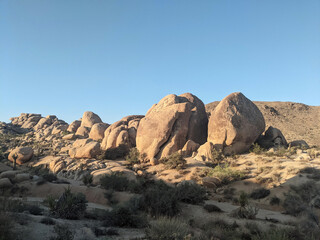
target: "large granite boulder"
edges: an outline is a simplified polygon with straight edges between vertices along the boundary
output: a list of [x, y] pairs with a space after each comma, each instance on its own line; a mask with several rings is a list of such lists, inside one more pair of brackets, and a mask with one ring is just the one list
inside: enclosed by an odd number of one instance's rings
[[93, 141], [90, 139], [78, 139], [80, 140], [76, 140], [73, 144], [73, 146], [69, 151], [69, 156], [72, 158], [95, 158], [100, 152], [100, 144], [97, 142]]
[[86, 111], [86, 113], [85, 111], [81, 120], [81, 127], [86, 127], [90, 128], [96, 123], [102, 123], [102, 121], [100, 117], [96, 114], [90, 111]]
[[179, 96], [172, 94], [167, 96], [160, 100], [158, 104], [153, 105], [144, 118], [140, 122], [137, 133], [136, 142], [139, 152], [148, 160], [155, 158], [161, 158], [166, 157], [182, 149], [187, 141], [191, 140], [198, 144], [202, 144], [206, 141], [207, 131], [207, 125], [208, 121], [204, 105], [200, 99], [190, 93], [186, 93]]
[[22, 164], [28, 161], [33, 157], [33, 153], [34, 153], [32, 148], [30, 147], [18, 147], [11, 151], [8, 157], [9, 160], [13, 162], [14, 162], [14, 158], [16, 158], [16, 163], [18, 164]]
[[217, 149], [223, 149], [224, 154], [228, 155], [242, 153], [250, 149], [250, 147], [265, 130], [265, 122], [262, 114], [255, 104], [238, 91], [229, 95], [222, 100], [213, 111], [209, 120], [208, 129], [208, 141], [213, 143]]
[[81, 123], [81, 121], [77, 120], [76, 120], [72, 122], [69, 126], [67, 130], [67, 131], [72, 133], [76, 133], [77, 129], [80, 127]]
[[91, 129], [89, 134], [89, 138], [93, 139], [94, 140], [102, 140], [104, 138], [104, 134], [105, 130], [109, 127], [109, 125], [105, 123], [97, 123], [93, 125]]
[[109, 126], [105, 131], [103, 140], [101, 144], [101, 148], [105, 150], [118, 147], [121, 145], [125, 145], [129, 147], [135, 147], [136, 145], [136, 135], [140, 120], [145, 116], [141, 115], [131, 115], [125, 117]]

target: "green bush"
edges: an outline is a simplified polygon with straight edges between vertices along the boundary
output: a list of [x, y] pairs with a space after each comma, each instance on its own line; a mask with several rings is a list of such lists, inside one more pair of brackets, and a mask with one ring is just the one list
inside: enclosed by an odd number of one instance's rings
[[54, 226], [54, 230], [57, 236], [55, 237], [51, 237], [50, 240], [73, 240], [74, 238], [74, 234], [69, 230], [68, 226], [60, 224]]
[[113, 210], [108, 212], [105, 216], [105, 220], [103, 222], [103, 226], [108, 227], [121, 227], [140, 228], [144, 227], [147, 225], [147, 221], [135, 211], [131, 208], [127, 206], [116, 206]]
[[133, 165], [134, 164], [139, 164], [140, 162], [140, 154], [137, 148], [131, 148], [128, 154], [125, 158], [125, 160], [129, 162], [129, 163]]
[[35, 215], [41, 215], [43, 211], [39, 206], [35, 205], [27, 205], [27, 210], [28, 210], [30, 214]]
[[170, 218], [160, 217], [155, 221], [151, 222], [150, 226], [147, 230], [146, 232], [147, 236], [148, 239], [153, 240], [180, 240], [186, 239], [190, 232], [188, 225], [180, 220], [179, 220], [175, 218]]
[[199, 238], [201, 240], [210, 240], [214, 239], [229, 240], [229, 239], [236, 240], [240, 240], [240, 234], [236, 231], [239, 226], [235, 223], [231, 224], [222, 219], [217, 219], [208, 222], [200, 227], [203, 231]]
[[154, 185], [155, 186], [147, 188], [145, 191], [142, 195], [140, 203], [141, 208], [145, 211], [153, 216], [161, 216], [159, 215], [173, 216], [179, 213], [181, 209], [178, 201], [178, 197], [175, 193], [175, 189], [170, 187], [165, 184], [161, 182]]
[[163, 163], [166, 167], [168, 169], [175, 169], [179, 170], [185, 168], [186, 164], [186, 161], [180, 153], [177, 152], [173, 154], [166, 158], [164, 158], [160, 159], [160, 163]]
[[125, 191], [129, 189], [130, 183], [130, 181], [120, 172], [112, 172], [114, 173], [104, 175], [100, 180], [100, 185], [101, 183], [102, 188], [109, 190], [121, 191]]
[[93, 180], [93, 176], [89, 173], [85, 174], [84, 173], [82, 180], [82, 182], [85, 184], [83, 185], [90, 186], [92, 184]]
[[175, 193], [179, 201], [180, 201], [191, 204], [196, 204], [203, 203], [206, 198], [206, 190], [202, 187], [194, 183], [186, 182], [182, 182], [184, 183], [180, 183], [175, 189]]
[[214, 148], [212, 148], [211, 153], [212, 162], [216, 164], [220, 164], [225, 158], [224, 154], [223, 154], [222, 150], [218, 150]]
[[257, 199], [261, 199], [266, 197], [270, 194], [270, 190], [263, 188], [258, 188], [260, 189], [256, 189], [250, 194], [250, 198]]
[[121, 158], [123, 159], [125, 156], [129, 154], [129, 149], [127, 145], [122, 144], [115, 148], [113, 148], [107, 149], [105, 152], [105, 159], [114, 160]]
[[47, 200], [50, 210], [51, 213], [56, 216], [61, 218], [70, 219], [77, 219], [82, 216], [84, 215], [86, 209], [87, 203], [87, 201], [84, 194], [80, 193], [72, 193], [70, 188], [67, 188], [57, 201], [51, 197], [48, 197]]
[[202, 174], [209, 177], [214, 177], [218, 178], [221, 182], [222, 184], [226, 184], [243, 179], [244, 179], [245, 175], [244, 172], [232, 169], [228, 164], [224, 164], [226, 165], [219, 165], [212, 169], [213, 168], [206, 168], [202, 170]]
[[294, 215], [292, 216], [297, 216], [308, 208], [308, 206], [302, 200], [298, 195], [295, 195], [291, 193], [288, 193], [283, 203], [283, 206], [287, 214]]
[[254, 143], [249, 151], [257, 155], [259, 155], [265, 152], [266, 150], [261, 147], [258, 143]]

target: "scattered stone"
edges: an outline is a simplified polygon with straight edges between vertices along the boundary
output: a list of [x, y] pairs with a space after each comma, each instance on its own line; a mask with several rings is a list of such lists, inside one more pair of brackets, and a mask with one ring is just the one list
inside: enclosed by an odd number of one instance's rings
[[294, 141], [293, 141], [289, 143], [289, 147], [296, 147], [300, 148], [309, 149], [309, 145], [303, 140], [296, 140]]

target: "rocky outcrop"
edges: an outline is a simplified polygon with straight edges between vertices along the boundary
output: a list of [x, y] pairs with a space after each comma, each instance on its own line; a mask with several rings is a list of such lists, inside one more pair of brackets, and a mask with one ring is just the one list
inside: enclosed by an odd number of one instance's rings
[[223, 149], [224, 154], [228, 155], [242, 153], [250, 149], [250, 147], [265, 130], [265, 123], [263, 115], [253, 102], [252, 102], [241, 93], [237, 92], [229, 95], [220, 102], [211, 114], [208, 126], [208, 141], [213, 143], [217, 149]]
[[96, 123], [102, 123], [102, 121], [100, 117], [96, 114], [90, 111], [86, 111], [86, 113], [85, 111], [81, 120], [81, 127], [86, 127], [90, 128]]
[[90, 128], [84, 126], [80, 126], [77, 130], [75, 134], [77, 135], [75, 136], [79, 136], [82, 137], [87, 138], [89, 137], [90, 129]]
[[104, 134], [105, 130], [109, 127], [109, 125], [104, 123], [97, 123], [93, 125], [91, 129], [89, 134], [89, 138], [93, 139], [94, 140], [102, 140], [104, 138]]
[[33, 149], [30, 147], [18, 147], [11, 151], [8, 157], [9, 160], [13, 162], [14, 162], [14, 159], [16, 159], [16, 163], [18, 164], [22, 164], [28, 161], [32, 158], [33, 154]]
[[140, 120], [145, 116], [142, 115], [132, 115], [125, 117], [109, 126], [105, 131], [103, 140], [101, 144], [101, 148], [105, 150], [119, 147], [119, 145], [125, 145], [129, 147], [135, 147], [136, 145], [136, 135]]
[[285, 138], [280, 130], [271, 126], [265, 131], [265, 133], [258, 138], [257, 143], [263, 148], [268, 149], [274, 147], [287, 147], [287, 142]]
[[149, 160], [155, 157], [160, 158], [166, 157], [177, 151], [182, 149], [187, 141], [191, 140], [202, 145], [205, 142], [207, 134], [207, 123], [208, 121], [204, 106], [201, 100], [189, 93], [187, 93], [179, 96], [172, 94], [160, 100], [158, 104], [153, 105], [151, 109], [147, 113], [145, 118], [141, 119], [138, 129], [136, 141], [137, 143], [137, 148], [144, 157]]

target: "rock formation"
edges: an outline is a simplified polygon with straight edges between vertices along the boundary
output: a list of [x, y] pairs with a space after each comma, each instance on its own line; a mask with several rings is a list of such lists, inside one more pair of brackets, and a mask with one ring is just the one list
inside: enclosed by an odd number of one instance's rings
[[207, 125], [208, 121], [204, 106], [201, 100], [189, 93], [186, 93], [179, 96], [172, 94], [167, 96], [160, 100], [158, 104], [153, 105], [146, 114], [145, 118], [141, 119], [138, 129], [136, 141], [138, 150], [149, 160], [155, 157], [158, 158], [166, 157], [182, 149], [187, 141], [191, 140], [198, 144], [202, 144], [206, 141], [207, 131]]
[[103, 150], [105, 150], [118, 147], [120, 145], [125, 145], [129, 147], [135, 147], [136, 145], [136, 135], [137, 129], [139, 125], [140, 120], [145, 116], [141, 115], [131, 115], [126, 117], [125, 117], [109, 126], [105, 131], [104, 133], [104, 137], [101, 146]]
[[272, 147], [287, 147], [287, 142], [285, 138], [280, 130], [271, 126], [265, 131], [265, 133], [258, 138], [257, 143], [263, 148], [268, 149]]

